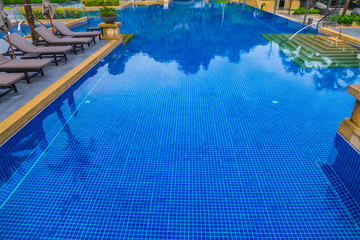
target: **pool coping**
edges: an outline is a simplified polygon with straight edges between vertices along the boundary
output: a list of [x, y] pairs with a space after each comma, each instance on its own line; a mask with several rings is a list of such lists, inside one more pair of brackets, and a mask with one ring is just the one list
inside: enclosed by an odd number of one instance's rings
[[[360, 39], [343, 33], [342, 32], [339, 38], [340, 39], [358, 46], [360, 46]], [[340, 33], [336, 31], [329, 28], [322, 27], [318, 29], [322, 33], [329, 35], [333, 37], [337, 37], [339, 34]]]
[[112, 40], [93, 54], [56, 81], [43, 91], [36, 96], [13, 113], [2, 121], [0, 123], [0, 146], [4, 143], [40, 112], [60, 95], [104, 57], [109, 53], [117, 46], [124, 41], [120, 39], [118, 40]]

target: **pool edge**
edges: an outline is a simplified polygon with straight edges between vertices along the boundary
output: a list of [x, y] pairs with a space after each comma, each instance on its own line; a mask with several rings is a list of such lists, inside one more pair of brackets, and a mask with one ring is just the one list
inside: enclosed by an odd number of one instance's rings
[[0, 146], [4, 143], [19, 130], [28, 122], [45, 108], [49, 104], [54, 100], [67, 89], [83, 75], [115, 48], [117, 46], [122, 43], [125, 45], [127, 42], [133, 35], [129, 37], [124, 37], [124, 44], [122, 40], [112, 40], [78, 65], [71, 70], [48, 87], [9, 116], [0, 122]]

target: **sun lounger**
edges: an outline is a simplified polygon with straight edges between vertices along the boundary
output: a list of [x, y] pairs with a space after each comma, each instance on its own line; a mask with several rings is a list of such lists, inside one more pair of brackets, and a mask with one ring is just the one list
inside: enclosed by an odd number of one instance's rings
[[[30, 84], [30, 78], [39, 74], [44, 75], [43, 68], [47, 65], [51, 63], [51, 59], [24, 59], [14, 60], [7, 58], [2, 55], [0, 55], [0, 72], [1, 72], [24, 73], [26, 81]], [[31, 75], [28, 74], [31, 73], [35, 73]]]
[[35, 29], [35, 30], [45, 42], [49, 45], [53, 45], [58, 46], [63, 45], [72, 46], [75, 54], [77, 53], [77, 48], [84, 50], [84, 44], [88, 44], [90, 47], [90, 43], [92, 40], [92, 38], [69, 38], [63, 37], [65, 38], [59, 38], [55, 36], [52, 32], [48, 30], [45, 26], [42, 26]]
[[13, 90], [15, 91], [13, 92], [17, 92], [17, 87], [16, 89], [15, 83], [24, 78], [26, 76], [22, 73], [8, 73], [4, 74], [0, 74], [0, 88], [3, 89], [7, 89], [6, 91], [0, 94], [0, 98], [1, 97], [10, 92]]
[[60, 21], [57, 21], [53, 23], [54, 27], [59, 31], [61, 35], [66, 36], [72, 36], [76, 38], [81, 37], [88, 37], [93, 38], [93, 42], [95, 43], [95, 38], [98, 37], [101, 41], [101, 33], [100, 31], [86, 32], [74, 32], [72, 31]]
[[[59, 61], [63, 59], [67, 60], [66, 53], [72, 50], [71, 46], [64, 46], [42, 47], [38, 47], [34, 45], [22, 37], [17, 33], [13, 33], [8, 35], [11, 43], [16, 49], [24, 53], [25, 54], [35, 53], [39, 53], [40, 54], [40, 58], [47, 58], [49, 57], [54, 58], [54, 61], [57, 66]], [[6, 35], [2, 38], [7, 41]]]

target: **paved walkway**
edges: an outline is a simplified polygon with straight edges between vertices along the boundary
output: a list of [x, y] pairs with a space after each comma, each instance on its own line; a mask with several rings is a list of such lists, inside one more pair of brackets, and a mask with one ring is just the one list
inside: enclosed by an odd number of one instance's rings
[[[288, 14], [288, 10], [277, 10], [276, 13], [278, 15], [292, 20], [303, 24], [304, 16], [303, 14], [299, 15], [293, 15], [292, 12], [293, 12], [292, 10], [289, 16]], [[308, 14], [306, 19], [306, 23], [307, 23], [309, 18], [312, 18], [314, 22], [318, 21], [319, 20], [323, 17], [323, 15], [313, 14]]]
[[[82, 51], [75, 55], [72, 53], [68, 53], [68, 61], [61, 61], [57, 67], [54, 63], [47, 66], [44, 70], [45, 76], [39, 75], [31, 79], [31, 84], [27, 84], [25, 80], [21, 81], [16, 85], [18, 89], [18, 93], [11, 92], [4, 96], [0, 98], [0, 121], [4, 120], [7, 117], [18, 109], [64, 75], [86, 59], [98, 50], [107, 43], [110, 41], [104, 40], [100, 41], [100, 43], [97, 39], [97, 43], [95, 45], [93, 44], [89, 47], [85, 46], [85, 51]], [[6, 51], [7, 47], [5, 42], [1, 39], [0, 48], [0, 52], [3, 52], [4, 46]]]
[[[342, 28], [342, 33], [346, 34], [353, 37], [360, 38], [360, 26], [357, 28]], [[339, 32], [340, 28], [329, 28], [331, 29]]]
[[[292, 10], [289, 16], [288, 14], [288, 10], [277, 10], [276, 13], [278, 15], [292, 20], [301, 23], [303, 23], [304, 17], [304, 15], [293, 15], [292, 12], [293, 12]], [[312, 18], [314, 22], [319, 20], [324, 16], [320, 15], [309, 14], [308, 16], [307, 14], [306, 23], [310, 17], [311, 18]]]

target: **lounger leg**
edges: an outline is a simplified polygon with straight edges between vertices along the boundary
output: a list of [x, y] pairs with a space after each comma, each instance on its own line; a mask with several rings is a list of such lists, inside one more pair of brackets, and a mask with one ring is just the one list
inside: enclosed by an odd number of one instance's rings
[[65, 61], [67, 61], [67, 56], [65, 52], [64, 57]]
[[94, 36], [93, 39], [94, 45], [96, 42], [96, 40]]
[[40, 72], [42, 76], [44, 76], [44, 72], [42, 68], [40, 71]]
[[24, 73], [25, 77], [27, 83], [30, 84], [30, 79], [27, 72], [26, 71], [22, 72]]
[[77, 53], [76, 45], [73, 45], [74, 54], [76, 55]]
[[58, 60], [57, 62], [56, 54], [54, 54], [54, 61], [56, 66], [58, 66]]
[[12, 87], [14, 91], [16, 94], [18, 91], [15, 84], [14, 83]]
[[90, 48], [90, 42], [89, 42], [87, 44]]

